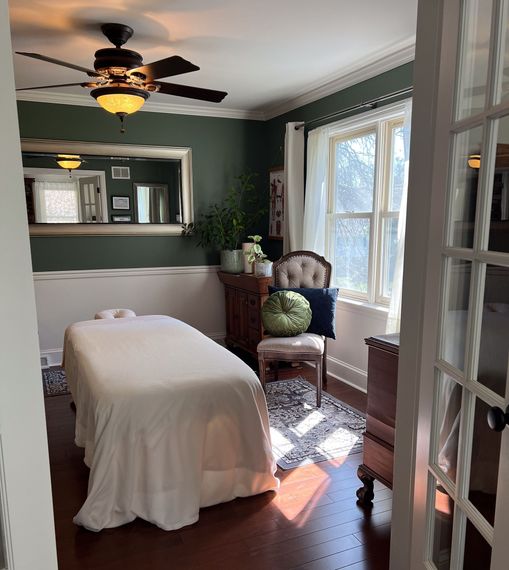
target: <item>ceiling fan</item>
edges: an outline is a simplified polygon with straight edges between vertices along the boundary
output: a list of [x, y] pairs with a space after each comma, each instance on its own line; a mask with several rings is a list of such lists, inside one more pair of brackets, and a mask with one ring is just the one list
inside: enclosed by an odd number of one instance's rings
[[125, 116], [139, 110], [152, 93], [158, 92], [165, 94], [218, 103], [222, 101], [227, 94], [227, 92], [157, 81], [159, 79], [200, 70], [197, 66], [179, 56], [172, 56], [144, 65], [142, 56], [137, 52], [121, 47], [133, 36], [134, 30], [127, 25], [115, 23], [106, 23], [101, 26], [102, 32], [115, 47], [99, 49], [95, 54], [94, 70], [36, 53], [16, 52], [21, 55], [84, 72], [93, 79], [87, 82], [21, 88], [17, 91], [73, 86], [80, 86], [91, 89], [91, 94], [103, 109], [118, 116], [122, 124], [121, 132], [125, 132], [123, 124]]

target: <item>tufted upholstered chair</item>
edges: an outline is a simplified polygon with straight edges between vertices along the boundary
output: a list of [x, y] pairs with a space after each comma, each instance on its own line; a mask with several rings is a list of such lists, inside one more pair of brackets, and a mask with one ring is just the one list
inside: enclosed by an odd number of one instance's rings
[[[265, 390], [266, 363], [275, 360], [277, 372], [277, 362], [281, 361], [298, 362], [305, 361], [314, 362], [316, 367], [317, 395], [317, 406], [320, 407], [321, 401], [322, 385], [326, 387], [326, 337], [310, 333], [304, 333], [294, 337], [267, 337], [260, 342], [257, 348], [259, 364], [260, 380]], [[297, 251], [285, 255], [273, 264], [273, 275], [274, 285], [278, 287], [299, 288], [326, 288], [330, 286], [331, 265], [325, 258], [310, 251]]]
[[99, 312], [95, 314], [94, 319], [111, 319], [131, 317], [135, 317], [136, 313], [129, 309], [107, 309]]

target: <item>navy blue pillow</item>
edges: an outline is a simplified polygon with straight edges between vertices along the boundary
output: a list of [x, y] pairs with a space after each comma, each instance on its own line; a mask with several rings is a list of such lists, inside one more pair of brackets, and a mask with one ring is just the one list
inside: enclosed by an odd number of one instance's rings
[[336, 340], [335, 329], [335, 318], [336, 304], [339, 288], [281, 288], [269, 286], [269, 294], [282, 290], [286, 290], [293, 291], [302, 295], [309, 301], [312, 312], [312, 317], [311, 322], [306, 332], [322, 335]]

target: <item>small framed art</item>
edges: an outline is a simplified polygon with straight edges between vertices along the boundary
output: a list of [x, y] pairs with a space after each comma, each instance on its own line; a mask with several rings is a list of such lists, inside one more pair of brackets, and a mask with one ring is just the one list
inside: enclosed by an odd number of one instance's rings
[[131, 223], [132, 219], [131, 215], [112, 215], [111, 218], [113, 223]]
[[130, 198], [127, 196], [112, 196], [112, 209], [117, 210], [129, 210], [130, 208]]
[[269, 214], [269, 239], [283, 239], [284, 225], [284, 168], [281, 166], [272, 168], [269, 171], [269, 201], [270, 205]]

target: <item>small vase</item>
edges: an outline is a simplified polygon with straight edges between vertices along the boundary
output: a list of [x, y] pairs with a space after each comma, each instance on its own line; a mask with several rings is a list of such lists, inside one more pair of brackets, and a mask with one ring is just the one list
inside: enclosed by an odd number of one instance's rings
[[258, 277], [271, 277], [272, 275], [272, 269], [273, 263], [271, 262], [255, 262], [255, 275]]
[[242, 250], [222, 250], [220, 253], [221, 266], [221, 270], [228, 273], [242, 273], [244, 265], [244, 256]]
[[243, 243], [242, 245], [242, 249], [244, 256], [244, 273], [251, 274], [253, 273], [253, 263], [248, 262], [248, 257], [245, 252], [249, 250], [253, 244], [249, 242], [247, 243]]

